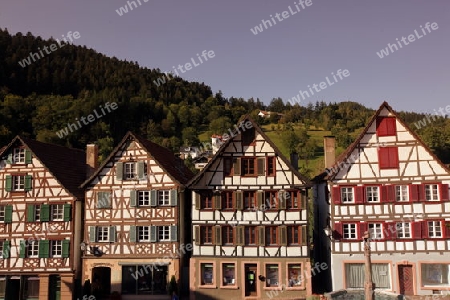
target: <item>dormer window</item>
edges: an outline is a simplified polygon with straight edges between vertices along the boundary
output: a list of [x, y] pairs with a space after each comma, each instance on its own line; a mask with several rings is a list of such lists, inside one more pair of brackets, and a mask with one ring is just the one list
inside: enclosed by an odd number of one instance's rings
[[137, 174], [136, 173], [136, 166], [135, 162], [126, 162], [128, 163], [124, 163], [124, 175], [123, 173], [124, 180], [126, 180], [135, 179]]
[[17, 164], [18, 163], [25, 163], [25, 149], [23, 148], [15, 148], [13, 151], [13, 163]]
[[146, 175], [145, 162], [143, 161], [129, 161], [125, 162], [118, 162], [116, 165], [116, 179], [120, 181], [125, 180], [146, 180]]

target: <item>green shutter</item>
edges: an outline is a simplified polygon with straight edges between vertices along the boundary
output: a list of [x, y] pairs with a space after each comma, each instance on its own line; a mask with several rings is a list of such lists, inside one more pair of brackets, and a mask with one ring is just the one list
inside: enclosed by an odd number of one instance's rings
[[13, 206], [11, 205], [6, 205], [5, 208], [5, 212], [4, 223], [12, 223], [12, 218]]
[[137, 191], [135, 190], [131, 190], [130, 193], [130, 206], [132, 207], [136, 207], [137, 205], [137, 200], [136, 202], [137, 195]]
[[151, 190], [150, 193], [150, 202], [151, 206], [157, 206], [157, 190]]
[[177, 226], [171, 226], [170, 231], [170, 235], [171, 241], [175, 241], [174, 242], [178, 240], [178, 235]]
[[21, 258], [25, 258], [26, 250], [26, 242], [25, 240], [21, 240], [20, 243], [19, 257]]
[[63, 240], [62, 243], [62, 256], [63, 258], [67, 258], [69, 257], [70, 249], [70, 241], [68, 240]]
[[157, 240], [157, 226], [150, 226], [150, 242], [156, 242]]
[[27, 164], [31, 164], [32, 162], [32, 155], [31, 151], [27, 150], [25, 150], [25, 163]]
[[136, 226], [130, 226], [129, 237], [130, 242], [136, 242], [137, 240], [137, 233]]
[[236, 208], [238, 210], [242, 210], [243, 208], [243, 196], [242, 191], [237, 191], [235, 192]]
[[34, 222], [35, 220], [35, 210], [36, 206], [34, 205], [28, 205], [27, 208], [27, 222]]
[[43, 204], [42, 206], [41, 204], [40, 217], [40, 221], [43, 222], [48, 222], [50, 219], [50, 206], [47, 204]]
[[3, 251], [2, 256], [5, 260], [6, 259], [10, 257], [10, 241], [4, 241], [3, 244]]
[[89, 242], [96, 242], [96, 227], [94, 226], [89, 226]]
[[11, 192], [12, 190], [12, 176], [10, 175], [6, 175], [5, 182], [5, 189], [7, 192]]
[[109, 229], [109, 241], [112, 242], [116, 242], [116, 227], [114, 226], [110, 226]]
[[13, 162], [13, 154], [11, 153], [12, 154], [8, 154], [6, 161], [7, 164], [12, 164]]
[[178, 198], [178, 191], [176, 189], [172, 189], [170, 192], [170, 205], [173, 206], [177, 206]]
[[145, 179], [144, 175], [144, 171], [145, 167], [144, 161], [140, 161], [138, 162], [137, 163], [137, 172], [138, 178], [139, 180], [143, 180]]
[[122, 181], [123, 179], [123, 163], [119, 162], [117, 163], [116, 164], [116, 180]]
[[49, 241], [47, 240], [39, 240], [39, 244], [38, 255], [39, 258], [48, 258], [49, 256]]
[[71, 204], [64, 204], [64, 221], [70, 221], [71, 219]]
[[24, 190], [26, 191], [30, 191], [32, 188], [32, 176], [30, 175], [25, 175], [25, 179]]
[[260, 175], [265, 175], [265, 159], [267, 158], [263, 157], [261, 158], [257, 158], [257, 174]]
[[240, 158], [235, 158], [233, 161], [233, 174], [236, 175], [241, 175], [241, 162]]

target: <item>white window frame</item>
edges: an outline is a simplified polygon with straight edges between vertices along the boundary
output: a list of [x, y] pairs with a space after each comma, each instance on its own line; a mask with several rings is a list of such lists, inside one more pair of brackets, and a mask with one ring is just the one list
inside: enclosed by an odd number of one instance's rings
[[409, 201], [409, 192], [408, 185], [397, 185], [395, 186], [396, 200], [398, 202], [405, 202]]
[[345, 239], [354, 240], [358, 238], [357, 225], [356, 223], [344, 223], [343, 226], [343, 238]]
[[96, 241], [99, 242], [109, 242], [110, 240], [109, 231], [110, 233], [109, 226], [99, 226], [97, 227], [96, 228]]
[[0, 207], [0, 222], [3, 222], [5, 220], [6, 212], [6, 206], [2, 205]]
[[151, 195], [150, 191], [146, 190], [142, 190], [144, 191], [138, 191], [137, 194], [138, 202], [138, 206], [150, 206], [151, 204], [151, 198], [150, 200]]
[[439, 201], [439, 189], [438, 184], [426, 184], [425, 187], [425, 193], [426, 201]]
[[33, 241], [29, 241], [27, 247], [27, 257], [30, 258], [35, 258], [39, 257], [39, 241], [37, 240], [31, 240]]
[[428, 235], [429, 238], [441, 238], [443, 237], [442, 226], [442, 222], [440, 221], [427, 221], [427, 225]]
[[367, 202], [380, 202], [379, 191], [379, 187], [377, 186], [366, 186], [366, 198]]
[[50, 240], [50, 245], [51, 257], [57, 258], [62, 257], [62, 240], [52, 240], [51, 242]]
[[171, 241], [171, 227], [169, 226], [158, 226], [158, 241]]
[[166, 206], [170, 205], [170, 191], [168, 190], [158, 190], [157, 193], [158, 201], [158, 205], [161, 206]]
[[383, 224], [381, 223], [369, 223], [368, 226], [368, 230], [372, 239], [382, 239], [384, 238], [383, 231]]
[[396, 224], [396, 228], [397, 238], [402, 239], [407, 239], [412, 238], [411, 227], [411, 223], [407, 222], [397, 222]]
[[135, 162], [125, 162], [123, 166], [123, 179], [125, 180], [129, 180], [136, 179], [137, 175], [137, 171], [136, 164]]
[[63, 221], [64, 219], [64, 205], [62, 204], [53, 204], [50, 206], [51, 212], [51, 220], [54, 221]]
[[140, 242], [150, 242], [151, 229], [149, 228], [152, 226], [138, 226], [137, 231], [138, 231], [137, 240]]
[[13, 163], [16, 164], [25, 164], [25, 149], [23, 148], [14, 148], [13, 153]]
[[34, 211], [34, 220], [37, 221], [35, 222], [40, 221], [40, 215], [41, 209], [41, 205], [35, 205], [34, 208], [35, 208]]
[[4, 248], [4, 241], [0, 241], [0, 258], [3, 258]]
[[[352, 187], [341, 187], [341, 197], [342, 203], [353, 203], [355, 202], [354, 195], [354, 188]], [[348, 199], [351, 198], [350, 200]]]
[[14, 175], [13, 177], [12, 175], [13, 185], [12, 183], [13, 191], [25, 191], [25, 175]]

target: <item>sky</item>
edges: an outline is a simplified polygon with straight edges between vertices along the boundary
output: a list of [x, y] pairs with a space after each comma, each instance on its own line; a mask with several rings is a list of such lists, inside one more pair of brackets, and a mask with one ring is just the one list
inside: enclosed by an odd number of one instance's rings
[[[180, 76], [189, 81], [199, 81], [211, 86], [214, 93], [220, 90], [225, 97], [258, 98], [268, 105], [274, 97], [280, 97], [286, 102], [297, 95], [301, 105], [318, 101], [333, 102], [354, 101], [375, 109], [385, 100], [397, 111], [432, 112], [450, 104], [449, 90], [450, 52], [450, 0], [396, 0], [359, 1], [355, 0], [312, 0], [308, 3], [298, 3], [306, 0], [247, 0], [243, 1], [191, 0], [187, 1], [151, 0], [127, 0], [41, 0], [37, 1], [13, 0], [0, 0], [0, 28], [7, 28], [11, 34], [28, 32], [44, 38], [67, 36], [69, 31], [78, 31], [81, 37], [73, 42], [77, 45], [84, 45], [106, 55], [137, 62], [143, 67], [158, 68], [162, 71], [173, 71], [173, 67], [195, 61], [196, 65], [183, 73], [178, 69]], [[379, 58], [380, 51], [389, 44], [396, 44], [397, 50], [392, 46], [389, 55]], [[214, 56], [200, 62], [198, 56], [204, 51], [213, 51]], [[264, 19], [266, 24], [258, 34], [252, 33]], [[334, 78], [338, 71], [348, 70], [347, 75]], [[424, 29], [427, 22], [435, 28]], [[119, 11], [124, 5], [129, 12]]]

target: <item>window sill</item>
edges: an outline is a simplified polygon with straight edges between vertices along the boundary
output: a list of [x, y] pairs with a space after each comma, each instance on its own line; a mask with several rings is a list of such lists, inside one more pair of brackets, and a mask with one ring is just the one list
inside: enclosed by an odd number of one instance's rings
[[204, 289], [217, 289], [217, 286], [213, 285], [200, 285], [199, 288]]
[[286, 287], [286, 290], [290, 291], [289, 290], [293, 291], [298, 290], [296, 291], [301, 290], [306, 290], [306, 288], [304, 287]]
[[236, 285], [232, 286], [222, 286], [221, 284], [220, 288], [223, 289], [232, 289], [236, 290], [240, 288]]
[[264, 290], [277, 290], [281, 291], [282, 289], [282, 287], [278, 286], [276, 287], [263, 287]]

